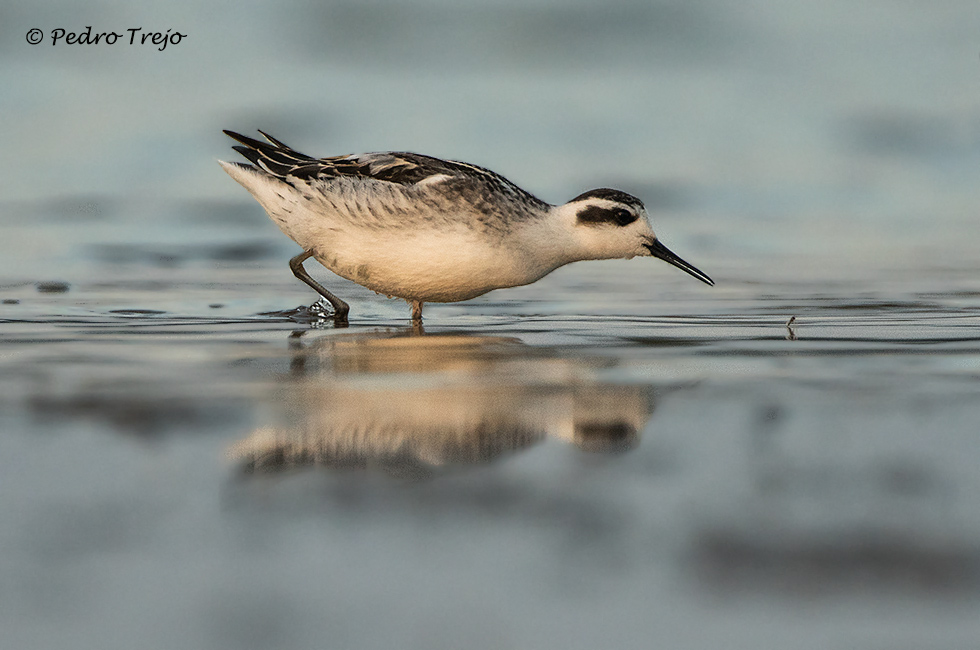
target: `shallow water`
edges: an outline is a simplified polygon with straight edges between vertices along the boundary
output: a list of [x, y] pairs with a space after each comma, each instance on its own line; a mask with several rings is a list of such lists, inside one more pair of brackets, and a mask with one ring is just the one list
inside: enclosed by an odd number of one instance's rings
[[[494, 2], [242, 3], [233, 14], [208, 2], [86, 7], [64, 1], [4, 8], [13, 36], [1, 42], [0, 283], [0, 625], [4, 648], [768, 648], [975, 648], [980, 637], [980, 344], [978, 16], [974, 2], [947, 1], [939, 8], [889, 2], [686, 3]], [[710, 288], [660, 262], [639, 260], [573, 264], [530, 286], [498, 291], [459, 305], [427, 305], [424, 334], [410, 328], [408, 307], [336, 279], [310, 262], [310, 272], [353, 305], [351, 327], [337, 330], [306, 309], [314, 295], [286, 267], [296, 249], [213, 161], [234, 156], [221, 128], [267, 131], [313, 156], [398, 148], [465, 160], [497, 170], [547, 201], [559, 202], [592, 187], [616, 186], [642, 197], [665, 244], [718, 281]], [[174, 28], [190, 36], [168, 50], [30, 45], [25, 31], [89, 25], [99, 29]]]
[[[128, 645], [234, 647], [648, 647], [652, 642], [689, 647], [968, 647], [980, 632], [980, 521], [977, 428], [980, 417], [980, 287], [970, 273], [863, 278], [860, 292], [848, 283], [750, 276], [734, 259], [696, 260], [719, 280], [712, 289], [652, 260], [575, 264], [530, 287], [499, 291], [462, 305], [429, 305], [423, 335], [411, 330], [408, 307], [313, 270], [353, 304], [352, 325], [339, 330], [296, 307], [312, 297], [288, 272], [289, 242], [252, 236], [268, 225], [259, 221], [234, 235], [201, 227], [189, 244], [89, 244], [82, 237], [40, 277], [4, 285], [0, 351], [2, 517], [0, 623], [15, 647], [123, 647]], [[32, 222], [35, 234], [58, 220], [53, 216]]]

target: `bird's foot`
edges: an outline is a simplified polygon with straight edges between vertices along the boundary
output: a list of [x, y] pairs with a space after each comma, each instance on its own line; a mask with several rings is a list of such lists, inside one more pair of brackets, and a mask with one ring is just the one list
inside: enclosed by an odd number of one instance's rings
[[323, 298], [306, 308], [314, 327], [321, 327], [325, 326], [327, 322], [332, 322], [334, 327], [340, 328], [349, 326], [348, 318], [349, 308], [345, 303], [337, 310], [327, 299]]

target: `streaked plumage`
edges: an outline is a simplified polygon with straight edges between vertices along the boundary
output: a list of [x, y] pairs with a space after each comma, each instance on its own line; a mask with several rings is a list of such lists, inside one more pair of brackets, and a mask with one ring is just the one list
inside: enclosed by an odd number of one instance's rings
[[626, 193], [606, 188], [585, 192], [560, 207], [543, 202], [496, 173], [475, 165], [405, 152], [382, 152], [313, 159], [260, 131], [268, 143], [225, 130], [242, 145], [233, 147], [255, 166], [219, 161], [223, 168], [257, 199], [275, 223], [305, 251], [290, 262], [295, 274], [333, 303], [338, 320], [346, 321], [347, 305], [307, 276], [300, 263], [311, 256], [335, 273], [384, 295], [403, 298], [413, 304], [413, 318], [420, 319], [422, 302], [451, 302], [471, 299], [494, 289], [532, 283], [564, 264], [585, 259], [630, 258], [637, 255], [658, 256], [711, 285], [712, 280], [665, 248], [651, 230], [642, 201]]

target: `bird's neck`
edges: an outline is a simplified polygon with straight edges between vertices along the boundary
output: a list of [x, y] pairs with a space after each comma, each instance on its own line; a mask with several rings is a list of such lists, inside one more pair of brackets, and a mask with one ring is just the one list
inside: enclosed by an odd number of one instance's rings
[[541, 263], [551, 267], [551, 270], [572, 262], [587, 259], [588, 255], [582, 246], [582, 242], [576, 237], [574, 232], [575, 212], [565, 205], [550, 206], [546, 215], [528, 224], [532, 232], [535, 249], [534, 253]]

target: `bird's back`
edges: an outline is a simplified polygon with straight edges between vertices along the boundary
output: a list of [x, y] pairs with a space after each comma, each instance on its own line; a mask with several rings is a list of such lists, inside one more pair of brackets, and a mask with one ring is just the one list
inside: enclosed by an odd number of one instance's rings
[[487, 231], [501, 233], [524, 221], [545, 214], [550, 206], [496, 173], [475, 165], [407, 152], [380, 152], [329, 157], [316, 159], [296, 151], [280, 141], [263, 133], [269, 141], [264, 142], [228, 131], [224, 132], [243, 144], [233, 147], [255, 166], [225, 163], [225, 169], [254, 195], [272, 215], [277, 203], [292, 203], [290, 194], [324, 216], [346, 220], [356, 227], [413, 228], [444, 225], [448, 221]]

